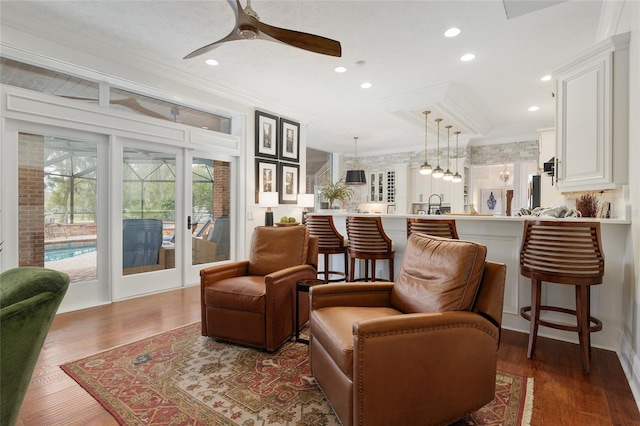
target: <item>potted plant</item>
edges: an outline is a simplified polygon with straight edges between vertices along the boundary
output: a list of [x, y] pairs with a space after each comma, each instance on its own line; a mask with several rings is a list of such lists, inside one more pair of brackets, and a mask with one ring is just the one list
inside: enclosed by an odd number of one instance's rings
[[339, 180], [334, 183], [329, 179], [325, 179], [320, 189], [320, 193], [329, 203], [329, 208], [333, 208], [334, 201], [338, 200], [344, 202], [350, 199], [353, 195], [353, 190], [345, 182], [343, 176]]

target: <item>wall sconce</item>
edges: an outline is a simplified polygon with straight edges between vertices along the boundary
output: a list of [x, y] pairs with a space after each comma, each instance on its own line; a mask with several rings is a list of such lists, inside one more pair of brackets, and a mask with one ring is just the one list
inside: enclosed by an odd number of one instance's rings
[[259, 192], [259, 207], [263, 208], [267, 208], [265, 215], [265, 226], [273, 226], [274, 224], [272, 207], [279, 207], [279, 196], [278, 192]]
[[306, 224], [306, 213], [308, 212], [308, 208], [314, 208], [315, 199], [314, 194], [297, 194], [297, 205], [302, 208], [302, 224]]
[[507, 168], [506, 164], [504, 164], [504, 168], [503, 171], [500, 172], [499, 177], [502, 182], [507, 183], [510, 177], [510, 174]]

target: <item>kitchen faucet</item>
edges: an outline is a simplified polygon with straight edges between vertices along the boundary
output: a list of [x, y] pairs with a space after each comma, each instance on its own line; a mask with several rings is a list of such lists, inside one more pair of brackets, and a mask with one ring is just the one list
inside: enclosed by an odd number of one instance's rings
[[432, 204], [431, 201], [432, 197], [436, 196], [438, 198], [439, 202], [437, 206], [438, 206], [438, 209], [437, 209], [435, 214], [441, 214], [442, 200], [441, 196], [435, 193], [431, 195], [430, 196], [428, 200], [428, 207], [427, 214], [431, 214], [431, 208]]

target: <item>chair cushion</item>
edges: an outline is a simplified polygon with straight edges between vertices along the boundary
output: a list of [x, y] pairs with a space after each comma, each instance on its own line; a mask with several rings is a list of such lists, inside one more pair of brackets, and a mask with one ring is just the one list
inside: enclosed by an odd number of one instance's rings
[[311, 310], [311, 334], [324, 348], [344, 374], [352, 380], [353, 374], [353, 347], [354, 343], [353, 332], [353, 324], [360, 321], [370, 319], [403, 314], [397, 310], [387, 307], [365, 307], [343, 306], [334, 306]]
[[265, 292], [266, 290], [264, 276], [251, 276], [242, 276], [225, 279], [207, 285], [204, 292], [204, 304], [213, 307], [252, 312], [264, 313], [266, 304], [265, 299]]
[[254, 231], [252, 246], [249, 262], [248, 271], [249, 275], [267, 275], [273, 272], [294, 266], [306, 264], [307, 258], [309, 235], [308, 228], [304, 226], [280, 227], [268, 227], [256, 227]]
[[426, 313], [463, 310], [469, 312], [475, 299], [483, 273], [486, 255], [486, 246], [474, 242], [459, 240], [453, 240], [421, 234], [413, 234], [409, 237], [401, 268], [391, 293], [391, 303], [393, 307], [405, 313]]

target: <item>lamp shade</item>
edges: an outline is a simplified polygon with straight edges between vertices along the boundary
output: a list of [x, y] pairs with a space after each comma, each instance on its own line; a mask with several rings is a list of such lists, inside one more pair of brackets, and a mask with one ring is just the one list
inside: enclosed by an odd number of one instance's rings
[[315, 203], [314, 194], [298, 194], [297, 197], [297, 203], [298, 207], [306, 208], [310, 207], [314, 207], [314, 201]]
[[267, 208], [279, 206], [279, 199], [278, 192], [259, 192], [259, 207]]
[[366, 185], [366, 176], [364, 170], [347, 170], [346, 174], [345, 183], [349, 185]]

